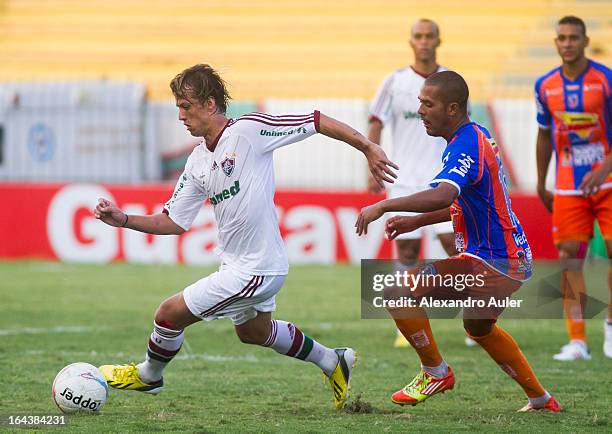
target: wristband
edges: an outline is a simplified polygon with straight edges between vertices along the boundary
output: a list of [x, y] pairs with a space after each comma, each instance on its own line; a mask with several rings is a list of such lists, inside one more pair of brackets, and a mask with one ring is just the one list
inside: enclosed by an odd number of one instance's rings
[[120, 226], [122, 227], [126, 227], [127, 223], [128, 223], [129, 217], [127, 214], [125, 214], [126, 216], [125, 222]]

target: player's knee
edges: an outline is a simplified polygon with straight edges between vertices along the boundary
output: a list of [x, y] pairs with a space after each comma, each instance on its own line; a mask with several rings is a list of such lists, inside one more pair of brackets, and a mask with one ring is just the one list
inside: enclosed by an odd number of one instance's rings
[[471, 336], [476, 337], [485, 336], [489, 334], [492, 330], [496, 320], [482, 319], [463, 319], [463, 323], [465, 331]]
[[237, 329], [236, 333], [240, 341], [243, 343], [255, 345], [263, 345], [266, 341], [268, 337], [254, 329]]
[[575, 251], [567, 246], [563, 245], [560, 245], [558, 249], [559, 253], [559, 259], [561, 260], [565, 260], [575, 258]]
[[563, 260], [564, 259], [585, 259], [588, 248], [588, 243], [583, 241], [566, 241], [558, 244], [557, 248], [559, 252], [559, 258]]
[[177, 317], [177, 310], [171, 298], [161, 303], [156, 312], [154, 318], [155, 322], [159, 325], [166, 328], [171, 329], [176, 329]]
[[401, 240], [397, 242], [397, 248], [398, 260], [404, 265], [409, 266], [413, 265], [418, 258], [420, 250], [420, 240]]
[[164, 306], [163, 302], [157, 309], [155, 313], [154, 320], [158, 325], [165, 324], [164, 327], [169, 328], [171, 328], [166, 325], [171, 323], [171, 322], [169, 318], [169, 311], [168, 307]]
[[409, 250], [399, 253], [398, 251], [398, 260], [399, 260], [401, 264], [408, 266], [414, 265], [415, 262], [418, 258], [418, 252], [414, 250]]
[[561, 264], [562, 270], [567, 271], [580, 271], [582, 268], [582, 263], [587, 253], [588, 247], [588, 243], [583, 241], [566, 241], [558, 244], [557, 248], [559, 252], [559, 257]]

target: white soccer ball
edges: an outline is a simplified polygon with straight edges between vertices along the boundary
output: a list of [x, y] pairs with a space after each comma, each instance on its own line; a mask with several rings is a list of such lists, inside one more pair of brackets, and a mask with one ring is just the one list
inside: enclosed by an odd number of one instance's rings
[[108, 396], [108, 387], [105, 378], [99, 369], [91, 364], [78, 362], [80, 363], [73, 363], [63, 368], [57, 375], [54, 380], [52, 388], [52, 396], [55, 403], [62, 412], [67, 413], [73, 413], [78, 411], [95, 413], [99, 412], [106, 401]]

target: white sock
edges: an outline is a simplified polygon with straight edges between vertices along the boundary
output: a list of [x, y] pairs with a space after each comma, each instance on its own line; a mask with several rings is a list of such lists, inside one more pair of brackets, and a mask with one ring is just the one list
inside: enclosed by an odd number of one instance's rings
[[183, 330], [174, 330], [163, 327], [154, 322], [154, 328], [149, 341], [148, 348], [145, 361], [137, 365], [139, 375], [142, 381], [149, 383], [158, 381], [162, 378], [164, 369], [179, 351], [182, 345], [184, 338], [184, 334]]
[[435, 367], [429, 367], [422, 365], [421, 366], [424, 371], [428, 374], [435, 378], [441, 378], [447, 375], [448, 373], [448, 367], [447, 363], [443, 360], [441, 364]]
[[585, 349], [588, 349], [587, 343], [583, 340], [579, 339], [573, 339], [569, 342], [572, 343], [580, 345]]
[[160, 380], [163, 376], [163, 371], [168, 364], [150, 358], [147, 353], [145, 361], [142, 362], [136, 365], [138, 370], [138, 374], [141, 380], [147, 383], [152, 383]]
[[338, 358], [334, 350], [326, 347], [313, 339], [305, 335], [293, 324], [279, 320], [272, 320], [270, 335], [264, 345], [273, 349], [280, 354], [310, 362], [320, 367], [328, 377], [333, 372], [338, 362]]
[[540, 408], [544, 407], [549, 400], [551, 396], [546, 390], [545, 394], [539, 397], [532, 398], [528, 398], [529, 402], [533, 408]]

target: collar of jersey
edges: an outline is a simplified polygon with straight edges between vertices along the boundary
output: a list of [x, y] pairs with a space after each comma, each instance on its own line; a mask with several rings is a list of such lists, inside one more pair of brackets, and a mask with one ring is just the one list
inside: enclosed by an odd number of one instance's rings
[[588, 61], [586, 68], [573, 80], [570, 79], [566, 77], [563, 73], [562, 65], [560, 68], [559, 66], [559, 72], [564, 84], [574, 84], [580, 82], [589, 70], [591, 69], [592, 63], [591, 59], [587, 59]]
[[216, 137], [210, 144], [206, 144], [207, 149], [211, 152], [214, 152], [219, 140], [223, 133], [226, 129], [232, 122], [232, 119], [228, 119], [226, 123], [222, 129]]
[[458, 129], [452, 134], [451, 138], [448, 143], [450, 145], [457, 137], [460, 131], [467, 127], [469, 127], [475, 125], [475, 122], [470, 122], [462, 126]]

